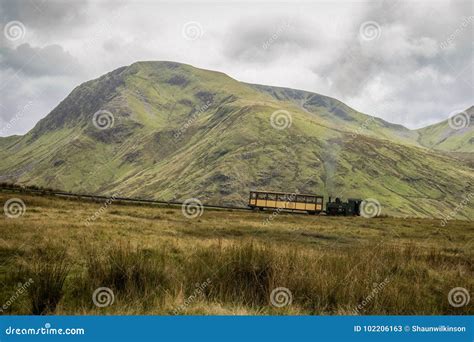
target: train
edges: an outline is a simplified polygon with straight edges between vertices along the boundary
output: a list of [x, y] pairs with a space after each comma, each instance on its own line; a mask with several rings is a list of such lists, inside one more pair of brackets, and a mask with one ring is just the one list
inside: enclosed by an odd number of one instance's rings
[[285, 210], [301, 212], [306, 212], [313, 215], [320, 214], [325, 214], [331, 216], [360, 216], [360, 212], [362, 200], [351, 198], [346, 201], [337, 198], [333, 201], [329, 198], [324, 209], [324, 197], [319, 195], [290, 193], [269, 191], [250, 191], [248, 205], [251, 209], [260, 210], [270, 209], [271, 210]]
[[[201, 205], [205, 208], [243, 210], [256, 209], [263, 210], [267, 209], [280, 211], [281, 210], [299, 212], [306, 212], [313, 215], [320, 214], [324, 214], [332, 216], [360, 216], [362, 200], [358, 199], [349, 199], [343, 202], [339, 197], [332, 201], [330, 196], [328, 202], [324, 203], [324, 197], [319, 195], [291, 193], [268, 191], [250, 191], [248, 207], [234, 207], [219, 205]], [[32, 186], [20, 186], [15, 184], [5, 183], [0, 183], [0, 191], [4, 190], [8, 191], [29, 193], [70, 198], [85, 199], [89, 199], [95, 201], [105, 201], [110, 199], [110, 196], [78, 194], [57, 190]], [[115, 201], [155, 204], [163, 204], [171, 206], [179, 205], [183, 206], [185, 203], [170, 201], [165, 201], [146, 199], [119, 197], [113, 197]]]

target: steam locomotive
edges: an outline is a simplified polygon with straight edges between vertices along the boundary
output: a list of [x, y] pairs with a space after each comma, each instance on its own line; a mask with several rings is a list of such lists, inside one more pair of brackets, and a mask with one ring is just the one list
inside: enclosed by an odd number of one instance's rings
[[340, 198], [336, 198], [334, 202], [331, 202], [331, 197], [329, 197], [329, 201], [326, 204], [326, 214], [332, 216], [360, 216], [360, 208], [362, 200], [358, 199], [349, 199], [344, 203]]

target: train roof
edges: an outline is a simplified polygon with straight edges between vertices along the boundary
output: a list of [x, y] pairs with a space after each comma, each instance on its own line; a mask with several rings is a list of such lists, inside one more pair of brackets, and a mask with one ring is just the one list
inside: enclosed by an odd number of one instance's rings
[[317, 197], [325, 197], [321, 195], [310, 194], [300, 193], [282, 192], [273, 191], [257, 190], [250, 190], [250, 193], [262, 193], [275, 194], [294, 195]]

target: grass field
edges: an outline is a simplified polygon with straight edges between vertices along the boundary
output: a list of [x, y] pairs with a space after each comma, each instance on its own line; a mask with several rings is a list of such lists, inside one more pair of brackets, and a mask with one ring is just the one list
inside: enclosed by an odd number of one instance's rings
[[459, 307], [451, 305], [449, 298], [456, 303], [465, 299], [448, 295], [453, 288], [465, 288], [470, 294], [474, 288], [474, 227], [471, 221], [451, 221], [443, 228], [438, 220], [389, 218], [343, 218], [280, 213], [212, 210], [204, 209], [201, 216], [187, 219], [180, 208], [123, 204], [114, 202], [106, 204], [14, 193], [0, 193], [2, 206], [11, 197], [21, 198], [27, 207], [25, 213], [16, 219], [2, 215], [0, 221], [0, 314], [88, 314], [98, 315], [121, 314], [229, 314], [335, 315], [343, 314], [474, 314], [472, 300]]

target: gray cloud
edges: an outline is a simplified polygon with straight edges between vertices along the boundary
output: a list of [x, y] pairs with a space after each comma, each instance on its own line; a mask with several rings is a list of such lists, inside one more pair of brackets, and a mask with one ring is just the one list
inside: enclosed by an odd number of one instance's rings
[[[0, 18], [3, 27], [8, 21], [19, 20], [25, 25], [26, 33], [23, 39], [11, 41], [2, 34], [0, 40], [0, 74], [2, 86], [0, 113], [0, 125], [9, 120], [33, 97], [35, 106], [29, 106], [28, 118], [24, 117], [9, 133], [24, 133], [43, 117], [78, 84], [124, 65], [140, 60], [172, 60], [224, 72], [241, 81], [297, 88], [335, 97], [360, 111], [414, 128], [446, 119], [449, 112], [472, 106], [473, 90], [472, 46], [474, 20], [471, 1], [399, 1], [349, 2], [345, 1], [276, 3], [258, 2], [201, 3], [134, 1], [23, 1], [5, 0], [0, 3]], [[369, 21], [375, 21], [382, 29], [377, 39], [365, 40], [360, 37], [360, 25]], [[199, 39], [191, 41], [183, 37], [182, 28], [189, 21], [197, 21], [204, 29]]]
[[80, 1], [46, 0], [3, 0], [0, 4], [0, 14], [3, 20], [7, 22], [13, 20], [21, 21], [25, 25], [33, 29], [38, 29], [44, 31], [57, 31], [59, 27], [66, 26], [73, 27], [82, 23], [87, 19], [87, 10], [89, 6], [89, 2], [84, 0]]
[[73, 75], [81, 72], [81, 67], [76, 59], [68, 53], [59, 45], [49, 45], [42, 48], [36, 47], [32, 47], [26, 43], [13, 49], [6, 47], [0, 49], [0, 59], [3, 69], [11, 69], [16, 72], [20, 72], [28, 76], [35, 77], [58, 75]]
[[[369, 6], [363, 15], [359, 17], [346, 40], [333, 60], [326, 64], [319, 64], [312, 67], [312, 71], [330, 81], [330, 92], [340, 99], [356, 105], [356, 108], [382, 117], [393, 122], [400, 122], [411, 127], [423, 125], [446, 119], [446, 114], [471, 105], [473, 89], [472, 80], [472, 22], [459, 32], [453, 40], [451, 48], [455, 47], [456, 51], [446, 48], [442, 44], [451, 34], [473, 12], [466, 2], [438, 3], [436, 6], [428, 2], [412, 3], [398, 1], [393, 3], [385, 2]], [[375, 21], [380, 27], [378, 39], [368, 40], [361, 39], [359, 27], [369, 21]]]
[[78, 83], [83, 72], [83, 68], [78, 61], [58, 45], [48, 45], [44, 47], [33, 47], [26, 43], [13, 48], [5, 47], [0, 49], [0, 134], [5, 135], [24, 133], [33, 127], [37, 121], [58, 104], [72, 89], [74, 84]]
[[53, 108], [72, 90], [78, 79], [71, 79], [70, 77], [56, 76], [46, 76], [39, 78], [34, 78], [26, 77], [21, 74], [15, 74], [10, 70], [6, 71], [0, 71], [0, 79], [9, 81], [1, 85], [0, 94], [0, 134], [3, 136], [25, 133], [35, 125], [39, 119], [40, 119]]
[[228, 58], [242, 62], [259, 63], [263, 62], [267, 63], [282, 56], [300, 51], [306, 47], [310, 46], [314, 48], [317, 44], [317, 40], [315, 35], [311, 33], [310, 27], [303, 25], [290, 17], [282, 17], [277, 19], [271, 18], [266, 20], [263, 18], [258, 22], [251, 22], [244, 26], [237, 24], [229, 29], [227, 35], [228, 38], [223, 47], [224, 55]]

